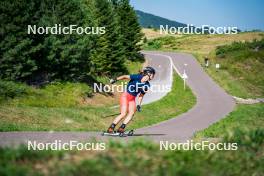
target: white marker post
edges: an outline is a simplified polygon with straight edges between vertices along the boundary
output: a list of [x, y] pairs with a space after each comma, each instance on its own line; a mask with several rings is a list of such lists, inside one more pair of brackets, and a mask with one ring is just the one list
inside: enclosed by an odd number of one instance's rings
[[220, 68], [220, 64], [217, 63], [215, 66], [217, 72]]
[[[188, 77], [185, 71], [185, 70], [184, 68], [184, 73], [182, 74], [182, 78], [184, 82], [184, 91], [186, 88], [186, 80]], [[186, 67], [187, 65], [185, 62], [184, 66]]]

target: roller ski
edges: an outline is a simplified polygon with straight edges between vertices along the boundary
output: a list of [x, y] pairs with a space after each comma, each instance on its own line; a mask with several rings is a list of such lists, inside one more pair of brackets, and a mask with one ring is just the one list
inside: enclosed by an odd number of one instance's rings
[[111, 132], [105, 131], [102, 133], [102, 136], [111, 136], [122, 137], [133, 136], [134, 132], [134, 130], [130, 130], [128, 131], [122, 131], [124, 132], [115, 131]]

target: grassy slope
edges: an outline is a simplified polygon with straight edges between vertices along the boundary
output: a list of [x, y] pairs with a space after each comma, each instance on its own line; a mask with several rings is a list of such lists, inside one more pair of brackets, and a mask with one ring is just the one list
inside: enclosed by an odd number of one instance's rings
[[[105, 116], [118, 113], [119, 109], [110, 108], [112, 104], [105, 106], [87, 106], [83, 105], [67, 104], [66, 99], [59, 95], [56, 94], [50, 97], [56, 96], [59, 97], [52, 102], [52, 99], [46, 98], [47, 94], [45, 94], [38, 99], [25, 97], [13, 99], [8, 105], [2, 104], [0, 107], [0, 131], [28, 131], [26, 130], [34, 131], [42, 130], [47, 131], [47, 130], [64, 131], [77, 131], [81, 130], [92, 131], [105, 130], [110, 124], [114, 117], [102, 118]], [[195, 98], [190, 89], [184, 91], [182, 88], [183, 81], [175, 74], [173, 84], [173, 90], [165, 97], [161, 100], [148, 105], [143, 106], [143, 112], [136, 114], [133, 122], [128, 128], [138, 128], [157, 123], [170, 118], [187, 111], [195, 104]], [[65, 96], [74, 97], [79, 94], [73, 94], [74, 90], [67, 89]]]
[[264, 104], [254, 104], [252, 105], [238, 105], [234, 111], [230, 113], [227, 117], [219, 121], [212, 125], [208, 128], [197, 133], [196, 133], [195, 137], [197, 138], [204, 137], [222, 137], [228, 133], [232, 133], [235, 129], [245, 130], [245, 131], [254, 129], [263, 128], [264, 120]]
[[[230, 44], [235, 41], [251, 41], [254, 39], [259, 39], [263, 38], [264, 34], [259, 32], [249, 33], [242, 33], [235, 35], [192, 35], [170, 36], [166, 35], [159, 39], [160, 36], [154, 37], [154, 34], [149, 35], [150, 32], [147, 31], [146, 36], [151, 36], [150, 40], [145, 45], [145, 49], [152, 50], [176, 51], [192, 53], [203, 66], [204, 57], [209, 55], [211, 66], [205, 70], [218, 84], [231, 94], [236, 96], [246, 98], [262, 97], [264, 96], [263, 89], [263, 63], [262, 61], [264, 50], [257, 51], [238, 49], [237, 51], [233, 51], [226, 54], [225, 58], [221, 58], [215, 55], [215, 49], [219, 46]], [[257, 105], [239, 105], [234, 112], [233, 112], [226, 118], [211, 126], [209, 128], [197, 133], [197, 137], [216, 137], [226, 135], [230, 131], [234, 130], [237, 128], [246, 129], [244, 128], [254, 129], [263, 127], [263, 115], [264, 107], [262, 103]], [[221, 69], [217, 71], [213, 65], [216, 63], [220, 63]]]
[[[208, 73], [222, 86], [232, 95], [244, 98], [251, 97], [251, 98], [258, 97], [264, 97], [264, 68], [264, 50], [263, 46], [264, 40], [261, 41], [256, 41], [249, 43], [234, 43], [231, 45], [227, 45], [219, 47], [216, 51], [217, 55], [215, 52], [211, 52], [211, 61], [212, 65], [207, 69]], [[221, 68], [218, 72], [214, 67], [215, 62], [221, 64]], [[262, 44], [262, 48], [258, 49], [258, 51], [255, 50], [256, 46], [261, 46]]]
[[[258, 57], [262, 57], [264, 51], [260, 51], [259, 54], [254, 53], [254, 51], [246, 53], [242, 51], [239, 51], [234, 54], [230, 53], [225, 60], [217, 58], [214, 51], [217, 47], [223, 45], [230, 44], [235, 41], [250, 41], [254, 39], [259, 39], [263, 38], [264, 34], [260, 32], [248, 33], [242, 33], [235, 35], [188, 35], [170, 36], [166, 35], [157, 38], [153, 37], [154, 34], [150, 35], [147, 30], [146, 36], [151, 36], [149, 41], [145, 44], [144, 49], [149, 50], [177, 51], [183, 52], [187, 52], [193, 54], [198, 60], [203, 65], [205, 55], [210, 57], [211, 66], [207, 69], [206, 68], [207, 73], [229, 93], [236, 96], [245, 98], [248, 97], [259, 97], [264, 96], [263, 90], [263, 86], [255, 87], [249, 82], [255, 79], [251, 79], [258, 76], [258, 80], [263, 82], [261, 76], [263, 73], [263, 68], [262, 70], [263, 63], [259, 62]], [[246, 70], [243, 75], [243, 69], [247, 66], [246, 59], [245, 59], [244, 60], [243, 64], [239, 63], [237, 59], [236, 60], [237, 64], [234, 64], [233, 59], [242, 56], [247, 59], [248, 55], [252, 56], [251, 61], [249, 64], [254, 71], [250, 70]], [[220, 63], [222, 68], [217, 72], [214, 66], [215, 63]], [[250, 76], [249, 81], [245, 82]], [[241, 73], [234, 74], [239, 71]], [[229, 66], [232, 64], [232, 67]]]
[[[229, 44], [230, 44], [235, 41], [250, 41], [254, 39], [259, 39], [263, 38], [264, 34], [263, 32], [251, 32], [241, 33], [233, 35], [165, 35], [167, 34], [161, 35], [160, 36], [159, 31], [155, 32], [155, 31], [150, 32], [149, 29], [143, 30], [143, 31], [149, 40], [153, 39], [157, 41], [161, 41], [162, 46], [158, 49], [163, 50], [188, 52], [191, 53], [208, 54], [218, 46]], [[156, 48], [151, 48], [151, 46], [145, 45], [145, 49], [154, 49]]]
[[193, 150], [187, 151], [178, 150], [172, 151], [160, 151], [158, 145], [147, 141], [135, 141], [131, 143], [120, 143], [114, 142], [107, 145], [105, 151], [96, 152], [96, 151], [29, 151], [24, 147], [17, 149], [0, 149], [1, 160], [0, 161], [0, 175], [89, 175], [116, 175], [209, 175], [221, 176], [230, 175], [238, 175], [243, 176], [254, 175], [259, 176], [263, 175], [264, 170], [263, 165], [263, 158], [264, 148], [262, 147], [264, 143], [264, 131], [259, 130], [248, 133], [237, 133], [236, 136], [226, 138], [225, 142], [232, 142], [236, 141], [238, 144], [238, 150], [224, 151], [197, 151]]
[[[113, 96], [105, 95], [97, 93], [92, 93], [92, 88], [83, 83], [55, 82], [42, 88], [36, 88], [28, 86], [24, 84], [11, 82], [5, 82], [0, 80], [0, 131], [43, 130], [88, 130], [92, 126], [96, 127], [89, 130], [102, 129], [106, 125], [96, 120], [99, 118], [113, 113], [113, 110], [108, 107], [118, 104], [118, 94], [114, 94]], [[142, 62], [127, 62], [126, 65], [131, 73], [137, 72], [142, 66]], [[103, 77], [98, 77], [97, 80], [103, 83], [107, 83], [109, 78]], [[104, 123], [110, 123], [110, 119], [104, 119]], [[90, 126], [86, 125], [87, 121], [91, 122]]]

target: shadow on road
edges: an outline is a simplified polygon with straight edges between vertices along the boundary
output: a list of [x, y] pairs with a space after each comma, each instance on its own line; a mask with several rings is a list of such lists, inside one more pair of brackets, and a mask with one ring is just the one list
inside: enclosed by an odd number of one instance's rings
[[134, 134], [131, 136], [162, 136], [167, 134]]

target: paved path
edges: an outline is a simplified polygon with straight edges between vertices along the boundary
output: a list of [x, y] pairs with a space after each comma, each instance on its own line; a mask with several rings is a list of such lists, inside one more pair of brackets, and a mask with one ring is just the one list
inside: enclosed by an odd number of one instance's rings
[[[148, 64], [157, 70], [157, 72], [153, 80], [151, 80], [151, 86], [154, 87], [158, 85], [160, 85], [163, 87], [168, 86], [166, 87], [170, 88], [172, 87], [173, 75], [173, 69], [172, 64], [170, 59], [164, 58], [159, 58], [162, 56], [156, 55], [145, 54], [145, 58], [148, 60]], [[145, 104], [147, 104], [158, 100], [165, 96], [169, 91], [170, 90], [166, 90], [168, 91], [150, 92], [145, 95], [142, 103]]]
[[[169, 85], [171, 86], [172, 77], [172, 68], [179, 74], [181, 75], [185, 69], [188, 76], [187, 83], [194, 93], [197, 98], [197, 104], [187, 112], [174, 118], [149, 127], [147, 127], [136, 130], [137, 136], [124, 138], [112, 138], [116, 140], [127, 140], [137, 138], [140, 136], [157, 141], [163, 140], [176, 141], [182, 141], [191, 138], [196, 131], [206, 128], [211, 124], [221, 119], [234, 109], [235, 103], [232, 97], [230, 96], [221, 88], [204, 72], [202, 68], [193, 56], [188, 54], [161, 52], [144, 52], [147, 58], [151, 58], [149, 63], [157, 69], [159, 73], [153, 81], [152, 85], [158, 83]], [[43, 132], [2, 132], [0, 135], [0, 145], [4, 146], [25, 143], [29, 140], [34, 140], [38, 142], [52, 142], [55, 140], [60, 140], [63, 142], [67, 142], [71, 140], [84, 141], [94, 138], [101, 140], [108, 140], [110, 137], [103, 137], [97, 132], [57, 132], [53, 133]], [[155, 93], [150, 94], [145, 98], [144, 103], [148, 103], [159, 99], [166, 95], [166, 93], [154, 94]]]
[[177, 117], [155, 125], [137, 130], [138, 133], [166, 134], [158, 136], [149, 136], [156, 140], [183, 140], [190, 139], [195, 132], [208, 127], [208, 126], [224, 117], [234, 109], [235, 103], [232, 97], [230, 96], [221, 88], [205, 73], [200, 65], [192, 55], [186, 54], [172, 53], [150, 52], [146, 52], [147, 55], [160, 55], [160, 59], [165, 58], [163, 57], [170, 59], [173, 63], [174, 68], [177, 69], [181, 75], [185, 69], [188, 76], [187, 83], [197, 98], [197, 103], [192, 109], [185, 113]]

